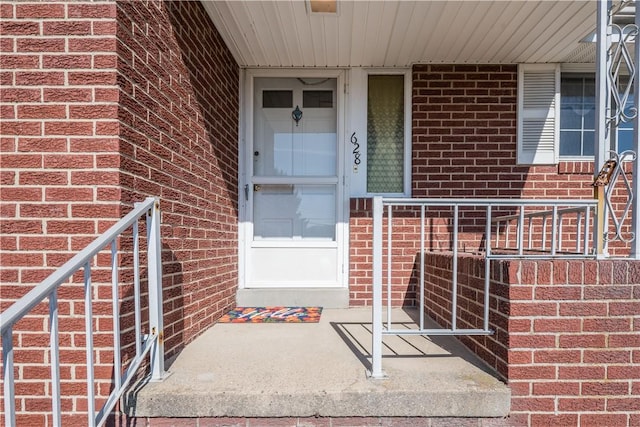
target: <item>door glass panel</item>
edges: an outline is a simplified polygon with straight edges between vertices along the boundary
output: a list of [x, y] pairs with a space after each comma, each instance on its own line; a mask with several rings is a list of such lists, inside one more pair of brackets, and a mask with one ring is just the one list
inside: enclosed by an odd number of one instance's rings
[[293, 103], [293, 92], [289, 90], [265, 90], [263, 93], [263, 102], [262, 104], [263, 108], [291, 108]]
[[333, 108], [333, 91], [321, 91], [313, 90], [315, 91], [305, 90], [303, 93], [303, 108]]
[[254, 186], [254, 236], [255, 240], [266, 239], [295, 239], [308, 238], [335, 241], [336, 207], [336, 185], [263, 184]]
[[[336, 133], [312, 132], [301, 134], [297, 134], [289, 132], [272, 132], [262, 142], [262, 146], [254, 152], [255, 175], [263, 176], [334, 176], [336, 172]], [[277, 124], [271, 123], [274, 128]]]
[[[330, 83], [332, 86], [331, 90], [314, 90], [306, 91], [299, 88], [293, 91], [292, 105], [302, 105], [302, 117], [298, 123], [292, 117], [293, 107], [283, 108], [256, 108], [254, 115], [254, 145], [253, 156], [255, 176], [335, 176], [337, 172], [337, 116], [334, 102], [336, 80], [332, 79]], [[256, 79], [256, 85], [278, 85], [291, 84], [291, 79]], [[266, 93], [285, 91], [264, 89], [262, 92], [264, 104]], [[304, 101], [302, 95], [309, 91], [308, 99]], [[283, 105], [271, 100], [270, 105]], [[305, 108], [305, 102], [313, 106]]]

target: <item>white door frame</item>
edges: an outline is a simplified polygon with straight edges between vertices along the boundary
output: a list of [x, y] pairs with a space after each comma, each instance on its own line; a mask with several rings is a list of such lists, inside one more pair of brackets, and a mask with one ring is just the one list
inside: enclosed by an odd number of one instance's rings
[[249, 249], [253, 231], [251, 221], [251, 209], [246, 192], [252, 188], [251, 178], [253, 174], [253, 162], [248, 162], [253, 153], [254, 79], [259, 77], [288, 78], [336, 78], [337, 82], [336, 96], [337, 100], [337, 167], [338, 183], [337, 187], [336, 238], [338, 245], [338, 261], [343, 265], [338, 265], [338, 279], [337, 288], [349, 288], [349, 192], [346, 184], [344, 159], [345, 143], [346, 102], [345, 98], [346, 90], [346, 71], [341, 69], [246, 69], [240, 73], [240, 98], [238, 166], [239, 170], [238, 185], [239, 192], [238, 196], [239, 218], [238, 231], [239, 235], [238, 244], [238, 277], [240, 290], [246, 288], [247, 280], [246, 272], [249, 267]]

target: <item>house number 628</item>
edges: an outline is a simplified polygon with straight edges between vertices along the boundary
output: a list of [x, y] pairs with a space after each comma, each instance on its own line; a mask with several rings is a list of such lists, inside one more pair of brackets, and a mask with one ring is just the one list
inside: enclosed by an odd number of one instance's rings
[[357, 143], [356, 133], [354, 132], [351, 136], [350, 142], [354, 145], [354, 148], [352, 152], [354, 156], [354, 161], [353, 159], [354, 167], [354, 171], [357, 171], [358, 167], [358, 166], [361, 162], [360, 155], [361, 157], [360, 149], [359, 151], [360, 146], [358, 142]]

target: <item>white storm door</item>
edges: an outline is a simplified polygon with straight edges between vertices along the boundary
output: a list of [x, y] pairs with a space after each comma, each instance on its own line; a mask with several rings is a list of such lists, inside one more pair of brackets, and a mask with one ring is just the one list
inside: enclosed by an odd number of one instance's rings
[[248, 241], [246, 284], [247, 288], [272, 287], [339, 287], [339, 271], [341, 267], [337, 225], [342, 207], [340, 202], [338, 173], [337, 106], [336, 79], [268, 78], [254, 78], [253, 146], [251, 152], [252, 174], [248, 193], [252, 228]]

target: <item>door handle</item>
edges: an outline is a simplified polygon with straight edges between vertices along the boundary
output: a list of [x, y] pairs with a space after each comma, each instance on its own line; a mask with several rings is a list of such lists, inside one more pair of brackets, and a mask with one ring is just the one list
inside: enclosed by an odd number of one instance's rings
[[257, 192], [261, 190], [261, 185], [257, 184], [254, 184], [254, 192]]
[[248, 201], [249, 195], [249, 184], [245, 184], [244, 189], [245, 197], [245, 201]]

